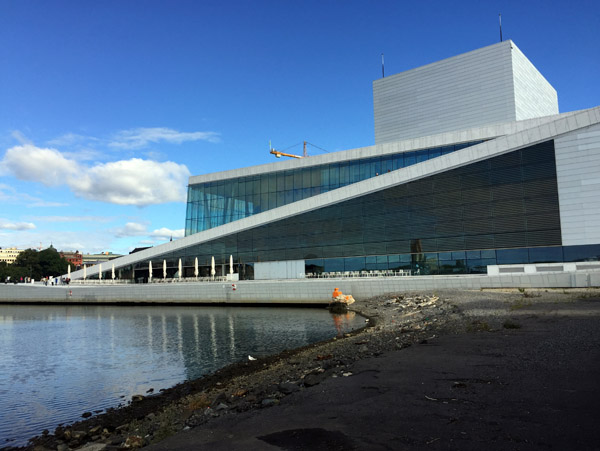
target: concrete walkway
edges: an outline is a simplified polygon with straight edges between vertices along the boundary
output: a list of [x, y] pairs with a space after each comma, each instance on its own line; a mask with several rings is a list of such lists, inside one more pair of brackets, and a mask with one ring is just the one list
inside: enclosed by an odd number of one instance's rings
[[349, 377], [329, 378], [320, 384], [287, 396], [277, 406], [224, 416], [192, 430], [182, 432], [147, 449], [156, 450], [186, 450], [199, 449], [222, 450], [436, 450], [598, 450], [600, 444], [600, 301], [583, 301], [526, 305], [511, 312], [512, 319], [504, 325], [520, 328], [502, 328], [493, 332], [481, 331], [435, 338], [424, 343], [354, 363]]

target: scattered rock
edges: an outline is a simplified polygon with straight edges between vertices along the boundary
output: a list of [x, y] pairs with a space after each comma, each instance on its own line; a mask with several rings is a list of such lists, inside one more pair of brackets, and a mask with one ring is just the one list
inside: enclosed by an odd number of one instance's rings
[[84, 412], [82, 415], [83, 418], [88, 418], [92, 416], [92, 412]]
[[303, 382], [306, 387], [311, 387], [316, 385], [320, 383], [324, 380], [324, 376], [320, 374], [310, 374], [306, 375]]
[[227, 396], [225, 395], [226, 394], [222, 392], [218, 395], [216, 396], [211, 404], [212, 409], [213, 408], [216, 408], [219, 404], [224, 403], [227, 401]]
[[248, 390], [244, 389], [239, 389], [241, 390], [237, 390], [232, 396], [237, 397], [244, 397], [248, 392]]
[[91, 443], [79, 448], [79, 450], [77, 451], [101, 451], [107, 448], [107, 444], [101, 443]]
[[144, 396], [140, 394], [137, 394], [132, 396], [132, 402], [140, 402], [145, 398]]
[[123, 448], [134, 449], [140, 448], [144, 446], [144, 441], [142, 437], [137, 435], [133, 435], [126, 438]]
[[292, 393], [300, 390], [300, 388], [298, 385], [291, 382], [286, 382], [279, 384], [278, 389], [282, 394], [288, 395]]

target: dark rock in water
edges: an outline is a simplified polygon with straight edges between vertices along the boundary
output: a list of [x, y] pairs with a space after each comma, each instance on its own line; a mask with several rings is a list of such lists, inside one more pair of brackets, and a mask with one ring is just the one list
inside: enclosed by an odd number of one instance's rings
[[88, 418], [92, 416], [92, 413], [90, 412], [84, 412], [82, 415], [83, 418]]
[[348, 311], [348, 304], [347, 304], [343, 302], [330, 302], [329, 306], [328, 308], [331, 313], [347, 313]]
[[132, 396], [132, 401], [135, 402], [139, 402], [143, 400], [145, 396], [137, 394]]

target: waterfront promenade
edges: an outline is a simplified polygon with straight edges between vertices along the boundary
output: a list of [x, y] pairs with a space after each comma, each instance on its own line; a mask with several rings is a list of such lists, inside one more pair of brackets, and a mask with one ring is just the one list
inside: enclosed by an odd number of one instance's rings
[[310, 279], [294, 279], [247, 281], [181, 282], [142, 284], [118, 284], [109, 280], [84, 282], [70, 285], [46, 286], [40, 283], [30, 284], [0, 284], [0, 303], [154, 303], [159, 304], [178, 303], [185, 304], [216, 303], [239, 304], [328, 304], [334, 288], [363, 299], [391, 292], [444, 290], [448, 289], [477, 290], [488, 288], [580, 288], [600, 286], [600, 270], [595, 270], [569, 272], [521, 273], [493, 275], [421, 276]]

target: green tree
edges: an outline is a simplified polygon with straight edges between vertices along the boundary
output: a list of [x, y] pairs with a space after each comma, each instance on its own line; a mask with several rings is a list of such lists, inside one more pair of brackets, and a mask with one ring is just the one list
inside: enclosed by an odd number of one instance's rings
[[[59, 276], [67, 273], [67, 269], [69, 264], [65, 259], [61, 257], [59, 253], [52, 246], [39, 252], [39, 263], [43, 273], [40, 277], [43, 276]], [[36, 279], [40, 279], [37, 276]]]
[[41, 278], [46, 276], [53, 277], [66, 274], [69, 264], [52, 246], [39, 252], [33, 249], [28, 249], [20, 253], [10, 269], [12, 276], [18, 279], [22, 276], [24, 277], [29, 276], [36, 280], [40, 280]]
[[39, 261], [39, 253], [33, 249], [27, 249], [20, 253], [12, 265], [13, 277], [29, 276], [35, 279], [40, 280], [42, 272]]

